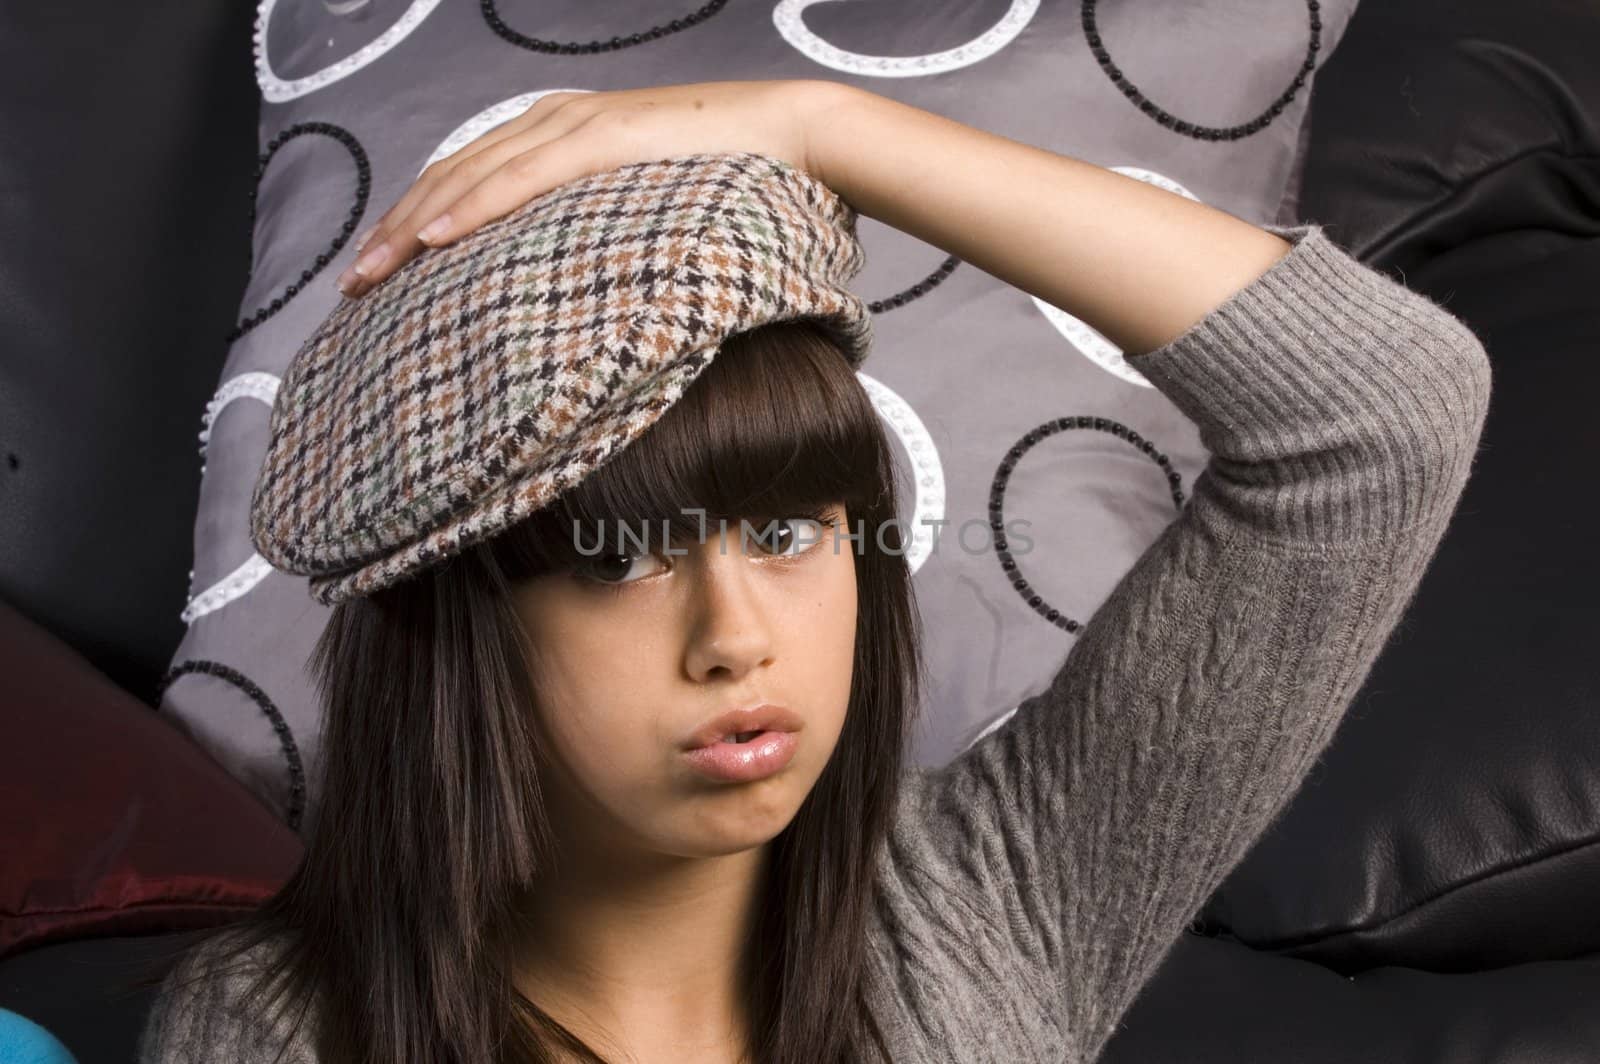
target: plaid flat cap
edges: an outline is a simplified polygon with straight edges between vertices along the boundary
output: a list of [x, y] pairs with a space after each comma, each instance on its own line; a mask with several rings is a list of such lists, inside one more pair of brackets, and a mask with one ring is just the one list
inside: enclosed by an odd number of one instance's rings
[[250, 530], [256, 548], [275, 568], [308, 577], [313, 598], [329, 605], [391, 585], [506, 529], [543, 506], [645, 431], [710, 363], [724, 337], [769, 321], [808, 317], [829, 329], [854, 367], [864, 361], [871, 343], [871, 311], [844, 285], [863, 265], [854, 210], [822, 182], [782, 160], [754, 152], [696, 154], [623, 166], [557, 187], [445, 247], [424, 250], [360, 299], [343, 300], [301, 346], [280, 384], [270, 417], [268, 449], [251, 499]]

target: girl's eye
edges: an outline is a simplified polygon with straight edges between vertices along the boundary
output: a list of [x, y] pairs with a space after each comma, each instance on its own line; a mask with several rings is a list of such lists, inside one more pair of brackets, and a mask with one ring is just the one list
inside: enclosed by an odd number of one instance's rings
[[635, 572], [638, 563], [658, 560], [654, 554], [642, 554], [611, 553], [597, 555], [581, 564], [578, 569], [584, 577], [596, 583], [608, 586], [616, 586], [631, 582], [630, 577], [636, 578], [647, 573]]
[[[800, 515], [787, 518], [748, 522], [745, 527], [748, 538], [760, 550], [777, 557], [795, 557], [808, 551], [824, 541], [826, 529], [835, 527], [834, 522], [817, 515]], [[617, 588], [650, 574], [650, 569], [638, 570], [641, 563], [661, 563], [660, 558], [654, 553], [634, 554], [614, 552], [596, 555], [579, 563], [576, 568], [582, 579], [610, 588]]]
[[[762, 549], [779, 556], [794, 556], [805, 552], [823, 541], [825, 529], [833, 526], [831, 522], [825, 522], [810, 516], [798, 516], [769, 521], [751, 526], [751, 540]], [[790, 548], [797, 548], [791, 555]]]

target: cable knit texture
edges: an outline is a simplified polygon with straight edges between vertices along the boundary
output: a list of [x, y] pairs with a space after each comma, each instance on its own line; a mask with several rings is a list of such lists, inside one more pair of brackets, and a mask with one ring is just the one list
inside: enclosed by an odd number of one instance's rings
[[[1315, 225], [1265, 227], [1292, 243], [1288, 254], [1174, 341], [1130, 361], [1196, 424], [1211, 457], [1184, 509], [1129, 570], [1085, 626], [1049, 687], [946, 766], [909, 771], [881, 870], [866, 954], [872, 1001], [896, 1062], [1089, 1062], [1096, 1059], [1137, 995], [1210, 894], [1287, 804], [1322, 751], [1416, 591], [1467, 483], [1489, 404], [1491, 365], [1474, 333], [1441, 307], [1351, 258]], [[246, 972], [165, 990], [146, 1028], [142, 1061], [231, 1061], [314, 1061], [303, 1031], [284, 1045], [286, 1023], [259, 1015], [241, 996]]]

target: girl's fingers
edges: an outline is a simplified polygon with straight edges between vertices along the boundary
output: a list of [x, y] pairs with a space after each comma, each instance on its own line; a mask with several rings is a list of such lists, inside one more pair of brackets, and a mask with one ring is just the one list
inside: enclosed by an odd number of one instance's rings
[[396, 228], [396, 222], [413, 213], [418, 202], [429, 195], [442, 183], [448, 181], [457, 170], [510, 139], [521, 135], [539, 125], [572, 97], [585, 94], [571, 92], [557, 92], [542, 97], [516, 117], [498, 125], [452, 153], [426, 167], [399, 201], [388, 209], [378, 223], [379, 231], [386, 233]]
[[[507, 139], [531, 130], [574, 101], [599, 94], [591, 91], [563, 90], [546, 93], [518, 115], [494, 127], [467, 144], [447, 158], [459, 164]], [[567, 125], [575, 124], [578, 119], [572, 118]]]
[[[438, 246], [441, 242], [432, 231], [425, 244], [418, 233], [424, 226], [448, 211], [464, 192], [506, 163], [529, 149], [532, 134], [504, 138], [493, 148], [479, 153], [419, 193], [420, 197], [406, 211], [398, 208], [388, 227], [339, 279], [346, 295], [358, 296], [390, 275], [426, 246]], [[468, 231], [489, 219], [485, 218], [464, 229], [452, 225], [452, 234]], [[454, 218], [465, 219], [466, 215], [456, 214]]]
[[[403, 214], [395, 212], [391, 233], [416, 235], [418, 231], [442, 214], [467, 191], [477, 185], [493, 172], [514, 158], [534, 148], [550, 142], [568, 133], [574, 122], [552, 119], [519, 133], [502, 138], [493, 145], [476, 153], [456, 166], [433, 186]], [[426, 243], [435, 247], [440, 241], [429, 238]]]
[[394, 272], [424, 246], [415, 234], [431, 219], [441, 213], [464, 190], [473, 186], [501, 163], [527, 150], [530, 146], [562, 135], [567, 127], [582, 121], [581, 117], [551, 122], [551, 116], [572, 98], [590, 94], [563, 91], [543, 97], [521, 115], [493, 129], [456, 152], [430, 165], [400, 200], [369, 230], [355, 263], [338, 278], [339, 288], [348, 296], [357, 296]]
[[569, 137], [541, 144], [513, 156], [494, 168], [480, 181], [462, 193], [427, 224], [427, 246], [441, 246], [515, 210], [542, 194], [581, 175], [576, 173], [569, 174], [571, 147]]
[[[459, 170], [502, 144], [537, 126], [574, 99], [593, 94], [574, 91], [544, 94], [519, 115], [504, 122], [428, 166], [405, 193], [365, 231], [353, 246], [359, 262], [364, 247], [377, 238], [381, 244], [398, 224], [416, 212], [420, 203], [425, 202]], [[362, 279], [350, 269], [338, 279], [340, 288]], [[392, 256], [394, 248], [390, 247], [389, 266], [399, 266]]]

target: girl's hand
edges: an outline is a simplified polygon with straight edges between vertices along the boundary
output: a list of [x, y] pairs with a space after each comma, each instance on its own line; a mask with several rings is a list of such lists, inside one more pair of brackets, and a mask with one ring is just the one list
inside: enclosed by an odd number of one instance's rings
[[808, 121], [812, 105], [832, 83], [804, 80], [710, 82], [602, 92], [554, 92], [542, 97], [524, 112], [427, 167], [412, 186], [365, 234], [358, 260], [337, 279], [343, 294], [359, 298], [424, 248], [443, 246], [562, 184], [624, 165], [704, 152], [751, 151], [774, 156], [817, 176], [810, 152]]

